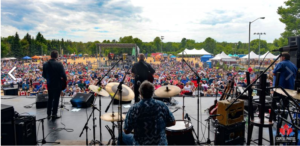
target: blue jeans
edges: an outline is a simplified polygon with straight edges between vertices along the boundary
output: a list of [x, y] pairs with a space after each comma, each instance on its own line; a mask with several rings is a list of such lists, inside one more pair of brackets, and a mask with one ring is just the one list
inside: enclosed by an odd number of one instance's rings
[[[133, 145], [134, 138], [133, 134], [125, 134], [123, 131], [122, 134], [122, 139], [123, 144], [127, 145]], [[122, 143], [121, 143], [119, 138], [118, 141], [118, 145], [121, 145]], [[119, 137], [120, 138], [120, 134]]]

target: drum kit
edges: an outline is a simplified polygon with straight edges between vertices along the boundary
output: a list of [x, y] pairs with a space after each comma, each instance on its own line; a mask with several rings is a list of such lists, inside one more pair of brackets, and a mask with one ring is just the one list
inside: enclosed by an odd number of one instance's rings
[[[131, 88], [123, 84], [122, 85], [122, 91], [120, 95], [120, 93], [118, 88], [120, 84], [117, 82], [111, 82], [106, 85], [104, 89], [99, 87], [95, 85], [91, 85], [90, 84], [89, 89], [93, 92], [99, 97], [99, 109], [92, 105], [93, 109], [92, 114], [89, 116], [93, 115], [94, 116], [94, 111], [95, 109], [99, 111], [99, 116], [101, 120], [99, 121], [100, 133], [100, 141], [95, 140], [95, 119], [97, 118], [93, 117], [93, 135], [94, 133], [93, 139], [90, 144], [98, 144], [96, 143], [102, 144], [102, 138], [101, 121], [102, 120], [107, 122], [111, 122], [112, 124], [112, 128], [109, 128], [107, 125], [105, 126], [109, 132], [111, 136], [111, 138], [108, 142], [109, 145], [110, 143], [115, 146], [117, 138], [116, 139], [115, 132], [115, 127], [119, 127], [113, 122], [119, 122], [125, 120], [126, 115], [122, 113], [122, 119], [119, 117], [121, 117], [119, 113], [113, 111], [110, 113], [101, 114], [101, 97], [108, 97], [110, 96], [115, 98], [111, 100], [114, 102], [112, 103], [116, 104], [120, 102], [123, 103], [131, 103], [131, 102], [134, 98], [134, 93]], [[187, 136], [192, 137], [191, 134], [192, 136], [191, 128], [193, 127], [190, 121], [180, 120], [182, 121], [176, 121], [176, 125], [166, 128], [167, 136], [168, 134], [168, 139], [169, 141], [174, 143], [178, 143], [176, 136], [184, 136], [189, 135]], [[181, 91], [181, 90], [178, 86], [170, 85], [166, 85], [156, 89], [154, 93], [157, 98], [171, 98], [174, 96], [178, 95]], [[183, 99], [183, 117], [181, 118], [184, 118], [184, 96]], [[87, 124], [86, 124], [82, 131], [81, 136], [84, 130], [84, 129], [88, 129]], [[119, 100], [122, 95], [122, 99], [121, 101]]]
[[[96, 143], [102, 144], [102, 139], [101, 120], [108, 122], [112, 122], [112, 128], [105, 126], [109, 132], [112, 138], [108, 141], [108, 145], [109, 144], [115, 145], [117, 140], [115, 134], [115, 127], [120, 127], [113, 122], [119, 122], [125, 120], [126, 115], [122, 113], [122, 120], [119, 113], [113, 111], [110, 113], [101, 114], [101, 97], [107, 97], [111, 96], [112, 98], [115, 93], [114, 99], [112, 99], [116, 101], [113, 103], [118, 103], [120, 99], [120, 94], [118, 93], [118, 89], [119, 83], [115, 82], [111, 82], [106, 85], [104, 89], [99, 90], [101, 88], [95, 85], [89, 85], [89, 89], [93, 92], [99, 97], [99, 109], [98, 109], [92, 105], [93, 109], [99, 110], [100, 121], [99, 119], [100, 135], [100, 141], [95, 140], [95, 117], [93, 124], [94, 138], [90, 144], [98, 144]], [[175, 125], [170, 127], [166, 128], [167, 139], [170, 144], [186, 144], [186, 140], [190, 141], [190, 144], [194, 142], [192, 131], [193, 127], [191, 121], [184, 120], [184, 97], [183, 95], [182, 120], [177, 120]], [[166, 85], [156, 89], [154, 93], [157, 98], [171, 98], [179, 94], [181, 90], [178, 86], [170, 85]], [[121, 103], [130, 103], [134, 98], [134, 92], [126, 85], [122, 84], [122, 98]], [[81, 134], [83, 133], [84, 129], [88, 129], [87, 122]], [[95, 111], [93, 110], [92, 114]]]

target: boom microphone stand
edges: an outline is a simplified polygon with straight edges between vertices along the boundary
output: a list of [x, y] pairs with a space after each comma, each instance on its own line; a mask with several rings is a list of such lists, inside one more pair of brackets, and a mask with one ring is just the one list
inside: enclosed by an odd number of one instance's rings
[[36, 142], [38, 143], [47, 144], [45, 143], [59, 144], [61, 143], [59, 142], [47, 142], [45, 138], [44, 131], [44, 119], [45, 119], [47, 118], [43, 118], [35, 121], [40, 121], [42, 124], [42, 128], [43, 138], [40, 142]]
[[[114, 64], [107, 72], [103, 77], [98, 79], [99, 80], [98, 83], [95, 84], [98, 85], [101, 87], [101, 83], [104, 78], [104, 77], [108, 75], [109, 72], [110, 74], [110, 72], [116, 65], [117, 64], [123, 59], [121, 58], [117, 61], [118, 62]], [[101, 119], [99, 119], [99, 123], [100, 137], [100, 143], [98, 144], [103, 145], [102, 142], [102, 123]], [[101, 97], [99, 97], [99, 117], [101, 117]]]
[[199, 104], [200, 98], [200, 81], [201, 79], [197, 72], [195, 72], [189, 64], [182, 58], [182, 62], [184, 62], [197, 77], [197, 82], [198, 86], [197, 91], [198, 89], [197, 102], [197, 137], [196, 135], [197, 139], [197, 144], [200, 144], [199, 137], [199, 118], [200, 112], [199, 114], [200, 110], [199, 108], [200, 104], [199, 106], [200, 102]]
[[[119, 118], [119, 119], [121, 121], [117, 122], [121, 124], [118, 126], [118, 130], [121, 141], [123, 140], [122, 137], [122, 122], [123, 124], [122, 111], [121, 105], [122, 97], [122, 84], [124, 84], [124, 79], [125, 81], [126, 75], [127, 74], [125, 71], [125, 74], [122, 80], [119, 84], [117, 90], [111, 100], [111, 101], [106, 109], [105, 113], [106, 112], [107, 112], [110, 106], [113, 102], [117, 93], [119, 93], [120, 98], [119, 99], [118, 113], [120, 117]], [[127, 71], [128, 73], [131, 68], [130, 66]]]

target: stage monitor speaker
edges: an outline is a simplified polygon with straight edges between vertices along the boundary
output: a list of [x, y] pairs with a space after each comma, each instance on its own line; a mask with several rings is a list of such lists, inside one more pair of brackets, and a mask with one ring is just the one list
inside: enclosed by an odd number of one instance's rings
[[[2, 122], [1, 125], [2, 129], [1, 130], [1, 145], [36, 145], [37, 141], [36, 136], [36, 120], [35, 116], [31, 116], [26, 115], [26, 116], [23, 115], [21, 116], [16, 117], [15, 122], [15, 124], [16, 132], [14, 132], [12, 123], [10, 122]], [[14, 140], [14, 139], [14, 135], [16, 135], [16, 144]]]
[[90, 93], [89, 94], [85, 93], [77, 93], [74, 98], [71, 99], [71, 103], [73, 107], [81, 108], [85, 108], [91, 106], [92, 102], [93, 104], [94, 99], [94, 95]]
[[220, 124], [219, 123], [217, 127], [216, 126], [217, 132], [215, 132], [215, 145], [244, 145], [245, 139], [245, 122], [240, 122], [229, 126], [225, 126]]
[[297, 67], [298, 68], [300, 68], [300, 36], [297, 36], [293, 37], [289, 37], [288, 40], [288, 45], [293, 46], [297, 45], [298, 47], [299, 48], [295, 51], [290, 51], [289, 53], [291, 56], [290, 61], [294, 63]]
[[290, 56], [290, 61], [295, 64], [298, 69], [298, 70], [295, 83], [295, 89], [300, 88], [300, 36], [296, 36], [294, 37], [289, 37], [288, 40], [288, 45], [292, 46], [296, 46], [299, 48], [295, 51], [291, 51], [289, 52]]
[[42, 108], [46, 108], [47, 106], [48, 98], [48, 94], [37, 94], [36, 103], [36, 108], [38, 109]]

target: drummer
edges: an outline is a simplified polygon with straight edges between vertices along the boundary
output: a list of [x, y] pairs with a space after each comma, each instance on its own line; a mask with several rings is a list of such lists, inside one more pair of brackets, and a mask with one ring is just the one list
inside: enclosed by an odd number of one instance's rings
[[[168, 108], [163, 102], [156, 100], [152, 98], [154, 92], [154, 88], [153, 84], [148, 81], [144, 81], [140, 86], [139, 90], [141, 97], [141, 101], [130, 108], [127, 114], [124, 125], [123, 143], [127, 145], [167, 145], [167, 141], [165, 129], [167, 127], [175, 125], [175, 120], [173, 115]], [[134, 130], [134, 134], [128, 134], [133, 130]], [[120, 142], [119, 140], [119, 144], [121, 144]]]

